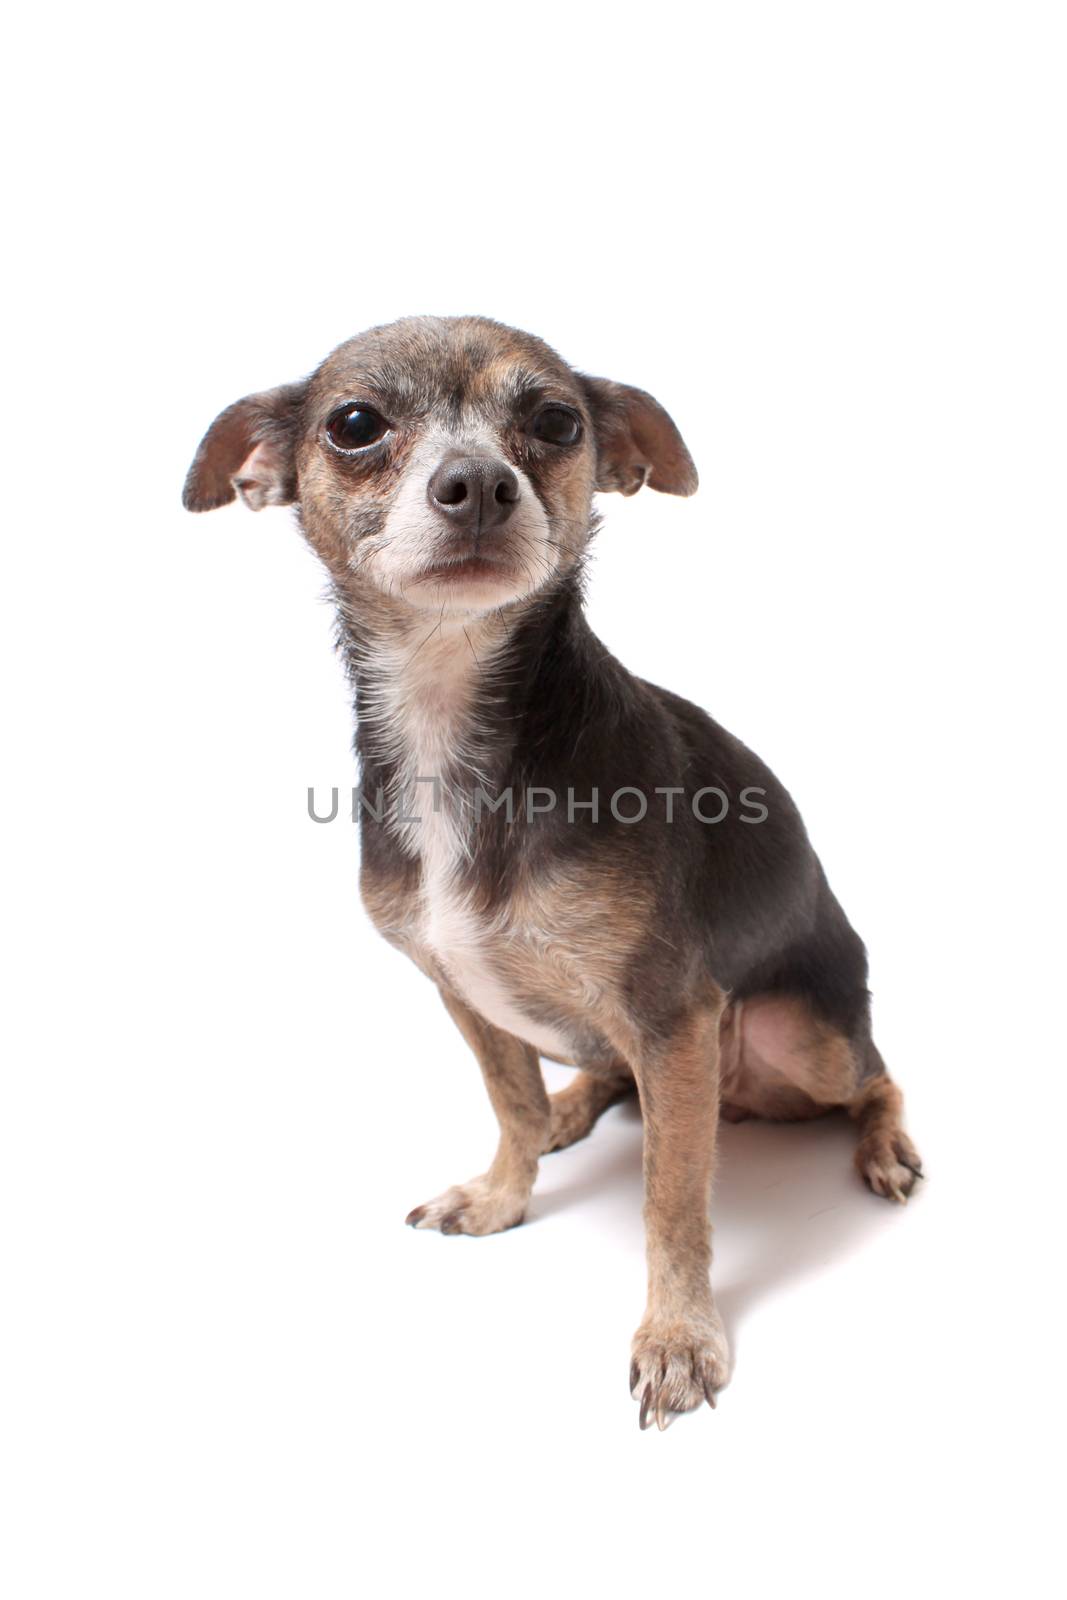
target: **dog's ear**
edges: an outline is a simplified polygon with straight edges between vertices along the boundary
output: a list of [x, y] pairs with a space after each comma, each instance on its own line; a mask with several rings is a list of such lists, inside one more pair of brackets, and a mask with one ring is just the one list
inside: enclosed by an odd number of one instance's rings
[[682, 437], [670, 416], [652, 396], [641, 390], [604, 379], [579, 376], [593, 422], [597, 448], [596, 490], [633, 494], [646, 484], [661, 492], [688, 496], [696, 491], [699, 476]]
[[308, 385], [303, 381], [246, 397], [227, 408], [214, 421], [201, 442], [188, 473], [183, 490], [183, 505], [192, 512], [213, 510], [233, 501], [237, 493], [251, 509], [292, 503], [297, 494], [295, 455], [302, 409]]

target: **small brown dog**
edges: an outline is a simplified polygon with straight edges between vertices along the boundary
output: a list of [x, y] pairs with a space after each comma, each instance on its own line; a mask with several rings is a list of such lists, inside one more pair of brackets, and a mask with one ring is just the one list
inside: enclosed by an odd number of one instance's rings
[[[415, 319], [368, 332], [340, 346], [309, 379], [241, 400], [220, 415], [203, 439], [185, 483], [185, 506], [203, 512], [242, 497], [249, 506], [296, 503], [303, 532], [331, 575], [355, 696], [361, 769], [362, 897], [379, 930], [430, 976], [480, 1064], [501, 1131], [489, 1171], [413, 1210], [409, 1223], [447, 1233], [489, 1234], [522, 1221], [542, 1155], [584, 1138], [606, 1106], [636, 1085], [643, 1117], [649, 1301], [633, 1343], [630, 1392], [640, 1398], [640, 1425], [713, 1399], [729, 1374], [728, 1347], [710, 1289], [710, 1204], [718, 1115], [802, 1119], [844, 1106], [858, 1122], [857, 1170], [877, 1194], [903, 1201], [922, 1173], [901, 1121], [901, 1099], [871, 1038], [865, 949], [833, 897], [791, 798], [759, 759], [689, 702], [631, 676], [593, 636], [583, 614], [580, 571], [596, 522], [594, 491], [694, 493], [698, 475], [671, 417], [644, 391], [575, 373], [541, 341], [482, 318]], [[539, 1054], [581, 1069], [563, 1092], [546, 1095]]]

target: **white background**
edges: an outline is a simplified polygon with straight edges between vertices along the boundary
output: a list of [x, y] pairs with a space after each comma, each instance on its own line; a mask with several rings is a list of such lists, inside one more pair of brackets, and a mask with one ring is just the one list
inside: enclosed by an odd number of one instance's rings
[[[9, 1598], [618, 1594], [1053, 1594], [1059, 1545], [1063, 1091], [1060, 668], [1065, 412], [1064, 31], [1056, 5], [434, 6], [54, 7], [8, 40], [9, 266], [4, 613], [7, 1002], [1, 1175], [3, 1588]], [[372, 323], [421, 311], [486, 313], [543, 335], [577, 366], [651, 389], [677, 418], [702, 473], [695, 499], [610, 499], [592, 578], [593, 623], [630, 667], [698, 700], [769, 759], [798, 798], [834, 886], [870, 947], [878, 1033], [930, 1176], [906, 1211], [870, 1197], [851, 1176], [848, 1128], [727, 1128], [714, 1208], [717, 1288], [737, 1360], [719, 1407], [642, 1436], [626, 1388], [629, 1338], [643, 1307], [639, 1121], [619, 1107], [584, 1145], [545, 1160], [527, 1226], [490, 1240], [405, 1230], [406, 1210], [485, 1167], [495, 1135], [476, 1066], [424, 978], [376, 937], [358, 904], [356, 830], [307, 820], [306, 789], [351, 785], [350, 717], [319, 573], [284, 511], [185, 516], [180, 483], [202, 430], [231, 399], [307, 372], [337, 341]]]

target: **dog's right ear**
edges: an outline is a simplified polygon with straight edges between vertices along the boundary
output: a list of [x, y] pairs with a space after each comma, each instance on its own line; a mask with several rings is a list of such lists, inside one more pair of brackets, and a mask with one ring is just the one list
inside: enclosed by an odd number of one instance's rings
[[187, 510], [198, 512], [211, 510], [232, 502], [238, 493], [251, 509], [292, 503], [297, 495], [295, 452], [308, 385], [306, 380], [249, 396], [230, 406], [217, 417], [202, 440], [186, 477], [182, 502]]

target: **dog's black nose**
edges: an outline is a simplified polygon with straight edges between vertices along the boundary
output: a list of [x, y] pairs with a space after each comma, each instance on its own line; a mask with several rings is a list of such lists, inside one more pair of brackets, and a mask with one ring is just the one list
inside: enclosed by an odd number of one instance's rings
[[494, 458], [470, 456], [448, 460], [437, 467], [428, 484], [428, 497], [431, 505], [458, 528], [476, 536], [500, 526], [508, 519], [519, 499], [520, 490], [516, 474], [502, 461]]

